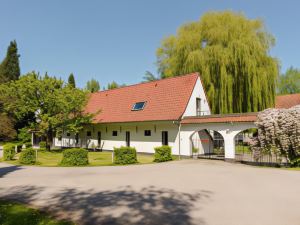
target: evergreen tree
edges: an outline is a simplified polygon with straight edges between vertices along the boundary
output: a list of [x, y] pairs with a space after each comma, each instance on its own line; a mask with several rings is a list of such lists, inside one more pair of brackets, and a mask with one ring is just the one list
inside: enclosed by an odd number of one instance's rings
[[91, 79], [91, 80], [87, 82], [86, 87], [86, 89], [92, 93], [96, 92], [100, 90], [100, 85], [98, 81], [94, 79]]
[[259, 111], [274, 106], [275, 102], [276, 86], [279, 70], [278, 60], [270, 56], [269, 52], [271, 48], [275, 43], [274, 37], [267, 32], [262, 21], [257, 19], [252, 20], [248, 19], [242, 14], [229, 11], [223, 12], [211, 12], [204, 14], [202, 18], [198, 21], [186, 24], [179, 28], [177, 34], [164, 39], [161, 46], [157, 51], [158, 65], [162, 78], [195, 72], [199, 72], [203, 81], [213, 113], [223, 113], [240, 112]]
[[72, 72], [69, 76], [68, 80], [68, 84], [72, 87], [75, 88], [76, 86], [75, 79], [73, 74]]
[[0, 66], [0, 82], [2, 83], [10, 81], [19, 79], [20, 75], [20, 71], [19, 60], [20, 55], [18, 54], [18, 50], [16, 41], [11, 41], [9, 47], [8, 47], [6, 56]]

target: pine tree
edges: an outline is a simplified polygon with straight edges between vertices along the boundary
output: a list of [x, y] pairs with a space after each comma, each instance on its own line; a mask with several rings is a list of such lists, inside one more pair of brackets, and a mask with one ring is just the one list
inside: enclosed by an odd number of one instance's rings
[[7, 81], [15, 80], [19, 79], [20, 75], [20, 71], [19, 60], [20, 55], [18, 54], [18, 50], [16, 41], [14, 40], [15, 41], [11, 41], [9, 47], [8, 47], [6, 56], [2, 63], [0, 65], [0, 83], [9, 82]]
[[72, 72], [69, 76], [68, 80], [68, 84], [72, 87], [75, 88], [76, 86], [75, 79], [73, 74]]

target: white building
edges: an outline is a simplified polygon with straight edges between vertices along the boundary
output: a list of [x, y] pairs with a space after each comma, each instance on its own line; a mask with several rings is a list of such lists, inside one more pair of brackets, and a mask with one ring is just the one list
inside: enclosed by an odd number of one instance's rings
[[179, 133], [181, 119], [187, 116], [210, 115], [210, 110], [202, 83], [198, 72], [193, 74], [144, 83], [99, 92], [91, 94], [90, 98], [86, 107], [86, 112], [93, 113], [99, 112], [95, 117], [94, 123], [85, 127], [85, 129], [77, 135], [68, 133], [64, 134], [61, 139], [55, 138], [54, 142], [54, 146], [95, 148], [106, 150], [113, 150], [114, 147], [127, 146], [135, 147], [138, 152], [150, 153], [154, 153], [154, 147], [165, 145], [171, 146], [173, 154], [191, 155], [189, 148], [180, 148]]
[[[113, 150], [114, 147], [127, 146], [135, 147], [137, 152], [150, 153], [154, 153], [154, 148], [163, 145], [168, 145], [172, 147], [172, 151], [173, 155], [191, 156], [193, 148], [198, 149], [200, 154], [210, 154], [215, 146], [216, 133], [220, 141], [223, 145], [224, 157], [228, 160], [235, 160], [235, 142], [239, 133], [250, 128], [256, 128], [254, 123], [258, 113], [251, 113], [212, 115], [203, 85], [200, 77], [198, 73], [193, 73], [187, 75], [170, 78], [103, 91], [91, 94], [85, 110], [89, 113], [97, 113], [92, 124], [86, 126], [79, 134], [65, 133], [60, 139], [54, 138], [54, 147], [79, 147], [102, 150]], [[291, 105], [300, 104], [300, 94], [296, 95], [280, 96], [276, 98], [276, 108], [289, 108]], [[37, 139], [33, 138], [33, 144], [39, 143]]]

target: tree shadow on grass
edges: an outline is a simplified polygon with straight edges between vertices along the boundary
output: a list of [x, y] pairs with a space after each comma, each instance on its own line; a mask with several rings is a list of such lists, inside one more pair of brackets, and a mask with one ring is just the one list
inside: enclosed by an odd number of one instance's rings
[[[205, 224], [204, 220], [200, 218], [194, 221], [189, 213], [193, 210], [197, 210], [201, 216], [201, 209], [195, 207], [195, 202], [199, 206], [203, 206], [209, 199], [212, 193], [208, 191], [201, 191], [192, 194], [177, 192], [171, 189], [164, 189], [151, 186], [137, 190], [135, 190], [129, 186], [125, 186], [114, 190], [109, 190], [100, 192], [96, 192], [92, 190], [82, 191], [75, 189], [63, 189], [56, 191], [49, 195], [43, 204], [42, 209], [53, 213], [60, 218], [73, 220], [79, 222], [79, 224], [100, 224], [119, 225], [130, 224], [137, 225], [141, 224], [150, 225], [154, 224], [173, 225], [190, 225], [194, 224], [201, 225]], [[41, 188], [36, 187], [20, 186], [12, 189], [2, 198], [21, 201], [25, 203], [31, 204], [40, 198]]]

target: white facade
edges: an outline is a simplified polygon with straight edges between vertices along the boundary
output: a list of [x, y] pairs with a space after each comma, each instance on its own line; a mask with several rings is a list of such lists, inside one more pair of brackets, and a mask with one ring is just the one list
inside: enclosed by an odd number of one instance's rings
[[[57, 147], [71, 147], [100, 148], [104, 150], [113, 150], [114, 147], [126, 146], [126, 132], [130, 132], [130, 146], [136, 148], [137, 152], [150, 153], [154, 153], [154, 148], [162, 145], [162, 131], [168, 131], [168, 145], [172, 147], [172, 154], [179, 155], [179, 154], [189, 156], [191, 151], [185, 146], [181, 145], [182, 150], [179, 150], [179, 138], [180, 120], [177, 121], [160, 121], [142, 122], [120, 123], [102, 123], [90, 125], [85, 127], [84, 130], [79, 133], [77, 142], [74, 134], [69, 134], [65, 133], [61, 139], [55, 138], [53, 143]], [[199, 98], [201, 103], [200, 107], [202, 112], [206, 114], [210, 114], [210, 110], [200, 78], [198, 78], [195, 85], [188, 102], [183, 116], [196, 116], [197, 114], [196, 99]], [[150, 130], [151, 134], [150, 136], [145, 136], [145, 130]], [[117, 133], [117, 136], [113, 136], [113, 132]], [[92, 136], [88, 136], [89, 133]]]
[[[53, 140], [56, 147], [80, 147], [93, 149], [112, 150], [116, 147], [127, 146], [135, 147], [137, 152], [148, 153], [154, 153], [154, 148], [163, 145], [162, 133], [167, 131], [168, 141], [168, 145], [172, 147], [172, 155], [192, 156], [192, 147], [198, 148], [200, 154], [212, 153], [212, 141], [211, 137], [207, 131], [217, 131], [222, 135], [224, 142], [225, 158], [230, 159], [235, 159], [235, 144], [234, 139], [237, 134], [242, 131], [251, 128], [255, 128], [254, 122], [222, 123], [180, 124], [181, 119], [188, 116], [202, 116], [211, 114], [209, 106], [201, 80], [198, 78], [182, 116], [175, 121], [163, 121], [116, 123], [103, 123], [88, 125], [79, 133], [77, 137], [73, 134], [64, 134], [60, 141], [57, 137]], [[148, 135], [144, 134], [147, 130]]]

